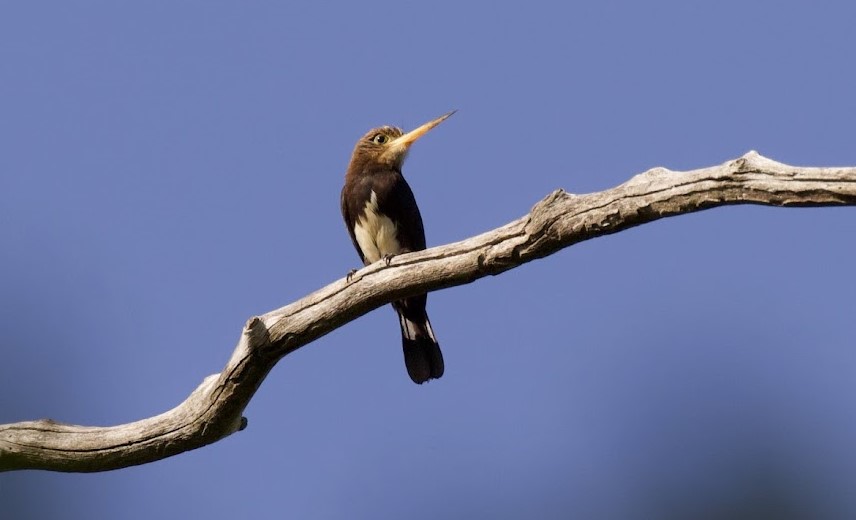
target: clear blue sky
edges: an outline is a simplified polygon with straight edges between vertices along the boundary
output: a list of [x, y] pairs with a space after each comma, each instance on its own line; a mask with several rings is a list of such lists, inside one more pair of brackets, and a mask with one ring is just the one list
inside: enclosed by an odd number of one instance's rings
[[[228, 359], [247, 317], [277, 308], [341, 277], [359, 263], [339, 215], [338, 196], [355, 140], [373, 125], [392, 124], [412, 128], [453, 108], [459, 112], [415, 146], [404, 169], [421, 206], [430, 246], [455, 241], [516, 219], [555, 187], [581, 193], [607, 189], [652, 166], [686, 169], [718, 164], [752, 149], [792, 165], [856, 165], [853, 7], [848, 3], [714, 2], [484, 3], [145, 2], [5, 2], [0, 14], [0, 423], [47, 417], [77, 424], [110, 425], [144, 418], [171, 408]], [[288, 518], [762, 518], [855, 518], [856, 465], [856, 297], [856, 208], [795, 209], [729, 207], [662, 221], [576, 246], [507, 274], [430, 295], [429, 310], [446, 358], [446, 376], [422, 387], [410, 383], [402, 363], [397, 322], [389, 306], [374, 311], [280, 361], [246, 411], [249, 429], [206, 448], [140, 467], [89, 475], [30, 472], [0, 474], [0, 517], [13, 519]]]

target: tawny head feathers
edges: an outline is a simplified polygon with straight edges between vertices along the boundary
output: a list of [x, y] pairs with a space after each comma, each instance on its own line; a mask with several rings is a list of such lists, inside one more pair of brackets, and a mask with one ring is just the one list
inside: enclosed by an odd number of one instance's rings
[[452, 115], [454, 110], [409, 132], [405, 133], [399, 127], [384, 126], [373, 129], [360, 138], [355, 147], [348, 170], [349, 173], [358, 174], [368, 174], [374, 169], [391, 169], [400, 170], [411, 145], [433, 128]]

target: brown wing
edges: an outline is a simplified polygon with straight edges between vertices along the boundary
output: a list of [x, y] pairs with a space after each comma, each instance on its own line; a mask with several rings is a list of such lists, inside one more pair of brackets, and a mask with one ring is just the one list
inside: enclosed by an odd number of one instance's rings
[[388, 217], [396, 224], [397, 231], [396, 237], [403, 250], [408, 252], [426, 249], [426, 243], [423, 223], [420, 212], [411, 189], [399, 171], [389, 171], [374, 183], [374, 190], [377, 196], [379, 212]]
[[356, 239], [355, 232], [355, 223], [358, 215], [354, 209], [350, 207], [349, 201], [354, 199], [349, 197], [351, 185], [346, 183], [342, 190], [340, 198], [340, 203], [342, 215], [348, 232], [354, 246], [360, 257], [361, 261], [365, 264], [365, 257]]

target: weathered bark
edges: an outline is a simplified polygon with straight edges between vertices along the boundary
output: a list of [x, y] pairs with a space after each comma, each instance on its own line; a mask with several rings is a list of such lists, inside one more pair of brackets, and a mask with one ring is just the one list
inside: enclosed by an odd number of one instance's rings
[[529, 214], [502, 227], [456, 243], [395, 257], [387, 268], [382, 261], [358, 271], [351, 281], [339, 280], [291, 304], [248, 321], [234, 353], [222, 372], [208, 377], [182, 404], [164, 414], [124, 425], [108, 427], [84, 427], [43, 420], [0, 425], [0, 471], [35, 469], [75, 472], [102, 471], [146, 463], [209, 444], [242, 429], [247, 423], [240, 415], [269, 371], [282, 357], [379, 306], [412, 294], [469, 283], [487, 275], [495, 275], [579, 242], [659, 219], [729, 204], [758, 204], [776, 206], [821, 206], [856, 205], [856, 168], [812, 168], [787, 166], [751, 152], [740, 158], [715, 167], [677, 173], [661, 168], [651, 169], [610, 190], [586, 195], [572, 195], [558, 189], [534, 206]]

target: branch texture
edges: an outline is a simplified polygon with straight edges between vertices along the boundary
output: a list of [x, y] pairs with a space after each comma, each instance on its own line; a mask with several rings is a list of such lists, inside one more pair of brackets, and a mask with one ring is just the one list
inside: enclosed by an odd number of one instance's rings
[[856, 205], [856, 168], [813, 168], [788, 166], [752, 153], [718, 166], [683, 172], [654, 168], [614, 188], [593, 194], [573, 195], [558, 189], [536, 204], [528, 214], [501, 227], [463, 241], [395, 257], [387, 268], [381, 261], [359, 270], [349, 283], [343, 278], [289, 305], [247, 321], [235, 351], [222, 372], [208, 377], [183, 403], [161, 415], [114, 427], [85, 427], [42, 420], [0, 425], [0, 471], [35, 469], [71, 472], [96, 472], [148, 463], [215, 442], [247, 426], [242, 412], [270, 370], [284, 356], [373, 309], [406, 296], [468, 283], [488, 275], [495, 275], [574, 244], [662, 218], [729, 204], [756, 204], [776, 206], [823, 206]]

